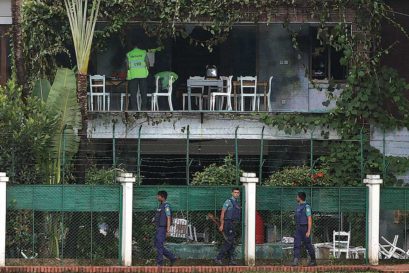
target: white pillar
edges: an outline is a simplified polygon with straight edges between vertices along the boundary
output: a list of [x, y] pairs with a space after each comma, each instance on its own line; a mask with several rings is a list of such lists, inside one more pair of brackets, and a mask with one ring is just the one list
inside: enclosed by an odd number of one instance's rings
[[378, 265], [379, 257], [379, 228], [380, 206], [380, 186], [383, 182], [379, 175], [367, 175], [363, 182], [367, 185], [369, 193], [368, 200], [368, 220], [367, 218], [368, 226], [368, 243], [367, 247], [369, 263], [372, 265]]
[[127, 266], [132, 266], [132, 225], [133, 203], [133, 185], [136, 180], [132, 173], [120, 173], [117, 178], [117, 182], [120, 182], [122, 186], [122, 225], [121, 236], [122, 234], [121, 243], [121, 249], [122, 265]]
[[6, 190], [6, 185], [9, 180], [9, 179], [4, 172], [0, 172], [0, 266], [5, 266], [5, 256], [6, 250], [5, 252], [6, 244], [6, 213], [7, 209]]
[[243, 173], [243, 175], [240, 179], [244, 186], [245, 192], [245, 202], [244, 207], [245, 211], [244, 228], [244, 256], [246, 265], [251, 266], [255, 266], [256, 240], [256, 184], [258, 183], [258, 179], [255, 173]]

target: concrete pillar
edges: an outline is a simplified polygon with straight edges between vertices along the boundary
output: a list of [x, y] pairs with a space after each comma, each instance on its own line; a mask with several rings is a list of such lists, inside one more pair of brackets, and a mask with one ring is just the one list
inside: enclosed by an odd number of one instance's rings
[[367, 218], [368, 226], [368, 243], [367, 247], [369, 264], [374, 265], [378, 265], [379, 259], [379, 229], [380, 207], [380, 186], [383, 182], [379, 175], [367, 175], [363, 182], [367, 185], [369, 191], [368, 202], [368, 220]]
[[122, 234], [121, 243], [121, 249], [122, 265], [127, 266], [132, 266], [132, 225], [133, 203], [133, 185], [136, 181], [136, 179], [132, 173], [119, 173], [119, 175], [117, 178], [117, 182], [120, 182], [122, 186], [122, 218], [121, 216], [122, 223], [121, 236]]
[[243, 219], [245, 222], [244, 229], [244, 256], [246, 265], [251, 266], [255, 266], [256, 240], [256, 186], [259, 181], [255, 173], [243, 173], [243, 175], [240, 179], [240, 182], [242, 182], [245, 190], [245, 202], [244, 206], [245, 214], [245, 219]]
[[4, 172], [0, 172], [0, 266], [5, 266], [5, 256], [6, 250], [5, 252], [6, 244], [6, 213], [7, 209], [6, 192], [6, 185], [9, 180], [9, 179]]

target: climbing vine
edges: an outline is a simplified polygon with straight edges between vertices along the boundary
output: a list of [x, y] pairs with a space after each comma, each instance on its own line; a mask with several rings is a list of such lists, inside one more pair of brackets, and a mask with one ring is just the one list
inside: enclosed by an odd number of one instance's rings
[[[330, 130], [335, 130], [342, 139], [358, 139], [362, 129], [369, 135], [369, 124], [388, 129], [409, 127], [409, 100], [403, 95], [409, 88], [408, 84], [392, 69], [381, 66], [382, 57], [393, 49], [394, 44], [382, 49], [381, 25], [385, 23], [392, 24], [399, 30], [406, 34], [405, 30], [395, 21], [393, 10], [383, 0], [326, 0], [312, 0], [308, 1], [296, 0], [145, 0], [138, 1], [127, 0], [102, 0], [101, 5], [101, 23], [96, 34], [97, 47], [101, 47], [114, 35], [124, 38], [129, 21], [138, 21], [144, 28], [147, 34], [157, 39], [158, 44], [167, 39], [175, 37], [183, 37], [195, 45], [206, 47], [210, 50], [227, 38], [234, 24], [241, 21], [260, 22], [281, 22], [288, 31], [295, 49], [298, 49], [297, 33], [289, 27], [293, 21], [317, 21], [318, 28], [317, 37], [322, 44], [330, 46], [343, 54], [340, 64], [349, 66], [346, 84], [336, 102], [336, 107], [327, 114], [263, 114], [258, 118], [269, 126], [274, 126], [288, 133], [297, 133], [315, 128], [323, 128], [322, 134], [327, 137]], [[23, 8], [24, 16], [23, 30], [28, 69], [31, 81], [37, 77], [51, 77], [60, 59], [71, 60], [71, 40], [62, 0], [26, 0]], [[353, 152], [359, 143], [351, 142], [353, 147], [335, 146], [328, 161], [340, 163], [339, 154], [343, 154], [344, 158], [356, 158]], [[198, 40], [190, 35], [185, 27], [186, 23], [200, 26], [211, 34], [209, 39]], [[329, 81], [328, 100], [334, 99], [335, 83]], [[367, 140], [366, 153], [372, 154]], [[325, 22], [338, 22], [330, 26]], [[377, 162], [379, 154], [371, 162]]]

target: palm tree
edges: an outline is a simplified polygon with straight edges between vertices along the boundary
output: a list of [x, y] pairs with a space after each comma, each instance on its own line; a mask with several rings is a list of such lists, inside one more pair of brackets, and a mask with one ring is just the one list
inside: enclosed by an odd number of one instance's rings
[[92, 5], [89, 11], [88, 0], [64, 0], [65, 5], [70, 25], [74, 45], [78, 71], [77, 76], [77, 97], [81, 111], [81, 130], [79, 130], [80, 138], [80, 148], [77, 156], [76, 171], [76, 176], [79, 181], [85, 181], [86, 152], [87, 130], [88, 113], [87, 108], [87, 79], [88, 67], [91, 51], [91, 49], [98, 12], [101, 0], [93, 0]]
[[[65, 5], [70, 25], [74, 45], [78, 71], [77, 76], [77, 99], [79, 103], [81, 114], [81, 129], [79, 130], [80, 140], [79, 150], [74, 165], [75, 171], [74, 175], [80, 183], [84, 183], [87, 161], [87, 154], [86, 150], [88, 113], [87, 108], [87, 75], [92, 43], [96, 21], [101, 0], [93, 0], [91, 10], [88, 9], [88, 0], [64, 0]], [[70, 224], [67, 239], [66, 254], [69, 256], [75, 255], [78, 236], [78, 217], [74, 217]], [[89, 10], [89, 18], [87, 15]]]

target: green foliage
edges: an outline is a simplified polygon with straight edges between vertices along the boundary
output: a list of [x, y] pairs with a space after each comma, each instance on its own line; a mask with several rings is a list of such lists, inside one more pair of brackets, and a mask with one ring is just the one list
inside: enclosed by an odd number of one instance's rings
[[89, 168], [86, 173], [85, 178], [85, 183], [88, 184], [92, 184], [94, 185], [101, 184], [105, 185], [116, 184], [116, 177], [118, 170], [119, 169], [113, 168], [102, 168], [98, 169], [95, 165]]
[[[295, 134], [319, 128], [323, 137], [328, 137], [330, 130], [335, 130], [343, 140], [358, 140], [361, 128], [371, 125], [389, 129], [409, 126], [409, 103], [403, 92], [408, 91], [408, 84], [391, 69], [381, 67], [382, 57], [390, 51], [393, 46], [382, 48], [381, 25], [388, 22], [406, 34], [405, 30], [395, 21], [393, 11], [383, 0], [333, 1], [256, 0], [225, 0], [209, 2], [204, 0], [190, 1], [172, 1], [152, 0], [137, 4], [131, 0], [101, 0], [100, 14], [108, 24], [101, 24], [96, 33], [96, 42], [100, 46], [114, 35], [124, 40], [128, 22], [137, 18], [150, 36], [156, 37], [159, 43], [164, 40], [178, 36], [188, 39], [191, 44], [211, 48], [224, 41], [235, 23], [242, 21], [275, 21], [279, 13], [282, 17], [277, 19], [283, 22], [293, 42], [293, 47], [298, 50], [297, 32], [289, 27], [294, 18], [293, 12], [282, 12], [302, 9], [312, 21], [318, 22], [318, 37], [324, 45], [328, 45], [343, 53], [341, 64], [349, 66], [346, 85], [336, 104], [336, 108], [327, 114], [316, 115], [294, 114], [263, 115], [259, 118], [268, 125], [273, 126], [289, 134]], [[29, 0], [24, 2], [23, 17], [24, 48], [31, 80], [40, 77], [52, 78], [57, 66], [57, 56], [68, 54], [68, 48], [72, 47], [69, 26], [62, 0]], [[325, 157], [335, 184], [356, 185], [360, 178], [360, 162], [359, 143], [346, 142], [332, 144], [330, 156]], [[365, 170], [380, 171], [382, 156], [365, 144]], [[183, 26], [183, 23], [199, 22], [196, 24], [212, 34], [208, 40], [195, 40]], [[193, 182], [219, 184], [218, 179], [222, 177], [222, 168], [212, 165], [207, 172], [217, 179], [209, 182], [206, 173], [198, 173]], [[332, 92], [337, 84], [329, 81], [329, 100], [334, 99]], [[406, 165], [403, 158], [399, 164], [399, 170], [404, 169]], [[388, 168], [394, 168], [396, 159], [387, 159], [392, 162]], [[329, 27], [326, 22], [337, 22]], [[158, 22], [151, 25], [152, 20]], [[350, 22], [354, 22], [351, 30]]]
[[51, 88], [51, 85], [49, 81], [45, 79], [38, 79], [34, 84], [33, 92], [33, 96], [40, 98], [43, 102], [47, 101], [48, 96]]
[[41, 167], [41, 162], [48, 160], [48, 150], [52, 141], [52, 136], [56, 127], [56, 117], [49, 113], [46, 109], [46, 104], [36, 97], [28, 97], [25, 104], [21, 99], [21, 88], [15, 85], [14, 81], [9, 81], [6, 86], [0, 87], [0, 169], [6, 172], [10, 177], [12, 182], [21, 183], [44, 183], [50, 174]]
[[14, 210], [10, 209], [6, 212], [8, 216], [7, 221], [6, 243], [7, 255], [9, 257], [21, 257], [20, 251], [24, 251], [25, 255], [34, 255], [34, 253], [31, 253], [33, 239], [32, 234], [33, 233], [32, 226], [32, 222], [33, 218], [32, 216], [32, 212], [27, 210]]
[[291, 166], [278, 171], [273, 173], [264, 183], [264, 185], [275, 186], [294, 187], [303, 186], [332, 186], [333, 182], [332, 178], [329, 174], [328, 168], [324, 168], [314, 169], [312, 173], [310, 168], [306, 166]]
[[79, 138], [77, 134], [77, 130], [81, 129], [81, 115], [76, 94], [76, 82], [74, 72], [69, 69], [59, 69], [56, 75], [47, 100], [47, 110], [53, 115], [58, 117], [57, 127], [52, 136], [52, 141], [50, 149], [51, 157], [55, 166], [55, 183], [60, 183], [60, 169], [62, 165], [61, 159], [65, 157], [64, 165], [68, 163], [77, 152], [79, 145]]
[[[236, 167], [233, 160], [229, 154], [224, 160], [224, 164], [219, 166], [214, 163], [206, 167], [201, 171], [195, 173], [192, 180], [191, 185], [231, 185], [236, 183]], [[239, 176], [243, 172], [239, 169]]]
[[54, 77], [58, 64], [57, 58], [65, 57], [70, 61], [71, 55], [69, 51], [70, 41], [70, 33], [69, 24], [66, 15], [65, 8], [61, 0], [53, 1], [55, 0], [25, 0], [22, 8], [23, 18], [22, 22], [23, 42], [23, 47], [25, 58], [25, 62], [30, 82], [40, 79], [46, 78], [50, 80]]

